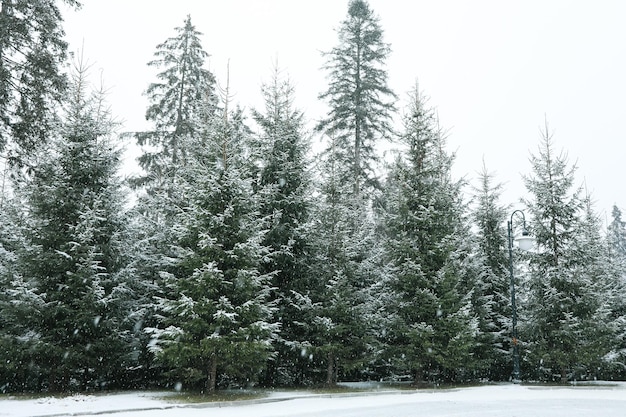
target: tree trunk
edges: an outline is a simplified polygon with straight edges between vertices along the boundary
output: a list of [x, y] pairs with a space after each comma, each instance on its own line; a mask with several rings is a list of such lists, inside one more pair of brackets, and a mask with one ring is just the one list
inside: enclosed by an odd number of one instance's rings
[[567, 370], [565, 366], [566, 365], [561, 365], [561, 376], [560, 381], [562, 384], [566, 384], [568, 381]]
[[327, 355], [327, 378], [326, 385], [330, 387], [336, 385], [336, 381], [335, 364], [334, 355], [332, 351], [329, 351]]
[[422, 368], [418, 368], [420, 369], [415, 370], [413, 385], [416, 386], [420, 385], [423, 381], [424, 383], [424, 372]]
[[216, 354], [212, 354], [211, 356], [208, 370], [207, 387], [206, 391], [207, 395], [213, 395], [216, 390], [217, 368], [217, 361]]

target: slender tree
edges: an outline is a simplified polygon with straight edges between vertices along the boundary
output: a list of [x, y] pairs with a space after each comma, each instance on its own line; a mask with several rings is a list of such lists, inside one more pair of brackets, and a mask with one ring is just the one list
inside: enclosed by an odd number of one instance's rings
[[167, 273], [177, 264], [176, 235], [181, 210], [189, 204], [181, 171], [188, 159], [186, 147], [201, 137], [207, 124], [213, 123], [218, 102], [215, 77], [205, 66], [208, 54], [203, 48], [200, 39], [202, 35], [191, 22], [191, 17], [187, 16], [182, 26], [175, 28], [175, 34], [156, 47], [154, 59], [147, 64], [159, 70], [157, 81], [149, 85], [146, 92], [149, 103], [145, 118], [152, 123], [152, 129], [145, 132], [135, 132], [134, 136], [144, 152], [137, 160], [145, 172], [141, 175], [131, 179], [131, 185], [144, 191], [140, 193], [134, 208], [133, 235], [135, 239], [132, 254], [131, 267], [138, 286], [136, 292], [141, 296], [134, 315], [136, 322], [136, 334], [139, 341], [137, 348], [142, 366], [142, 374], [136, 378], [146, 378], [153, 382], [159, 382], [167, 368], [163, 361], [156, 360], [150, 346], [151, 336], [143, 329], [158, 327], [160, 311], [156, 298], [167, 299], [172, 297], [176, 290], [166, 282]]
[[308, 142], [305, 137], [303, 113], [293, 108], [294, 89], [289, 81], [282, 78], [276, 67], [271, 81], [261, 87], [265, 105], [264, 112], [253, 111], [254, 118], [260, 128], [258, 139], [260, 147], [260, 168], [259, 191], [261, 215], [269, 220], [269, 229], [263, 243], [271, 249], [272, 254], [263, 265], [263, 271], [273, 274], [271, 299], [276, 303], [276, 320], [281, 322], [281, 334], [277, 356], [269, 362], [264, 382], [268, 385], [292, 385], [305, 383], [303, 376], [309, 363], [301, 354], [302, 347], [310, 335], [310, 322], [305, 321], [307, 305], [302, 305], [311, 291], [311, 273], [310, 268], [311, 252], [307, 227], [310, 217], [312, 184], [307, 160]]
[[360, 194], [362, 188], [377, 185], [374, 165], [377, 160], [375, 146], [381, 139], [390, 138], [392, 134], [390, 122], [395, 108], [393, 102], [397, 97], [388, 86], [385, 62], [390, 52], [390, 46], [383, 42], [383, 32], [378, 19], [365, 0], [350, 0], [348, 7], [348, 15], [338, 30], [339, 44], [325, 55], [327, 62], [325, 69], [330, 72], [328, 89], [318, 97], [327, 101], [330, 109], [328, 115], [317, 123], [317, 130], [333, 138], [333, 151], [342, 162], [351, 168], [342, 173], [341, 181], [349, 183], [352, 188], [351, 192], [356, 195]]
[[352, 375], [367, 362], [370, 334], [366, 321], [372, 307], [370, 290], [376, 275], [372, 270], [375, 247], [373, 214], [370, 205], [370, 191], [379, 185], [375, 173], [377, 158], [375, 146], [381, 140], [392, 136], [390, 124], [395, 96], [387, 84], [387, 73], [384, 66], [390, 51], [389, 45], [383, 42], [383, 33], [378, 19], [364, 0], [351, 0], [348, 6], [348, 15], [338, 30], [339, 45], [326, 54], [329, 86], [319, 97], [328, 103], [330, 109], [326, 117], [317, 124], [316, 129], [328, 137], [329, 145], [325, 153], [323, 168], [324, 182], [321, 187], [321, 201], [316, 211], [319, 221], [314, 227], [316, 251], [319, 257], [320, 284], [325, 290], [320, 293], [318, 319], [319, 329], [318, 340], [312, 342], [318, 349], [317, 356], [325, 357], [326, 383], [333, 385], [339, 376]]
[[[538, 154], [531, 156], [533, 174], [525, 177], [525, 182], [532, 199], [526, 202], [532, 217], [532, 227], [536, 242], [536, 248], [530, 259], [530, 269], [528, 301], [526, 308], [527, 318], [521, 327], [528, 340], [528, 358], [531, 369], [539, 369], [541, 378], [557, 378], [564, 383], [587, 367], [598, 355], [597, 320], [602, 308], [596, 286], [598, 278], [596, 244], [591, 245], [594, 238], [588, 236], [592, 228], [586, 230], [583, 237], [581, 232], [584, 225], [585, 207], [580, 188], [574, 188], [576, 166], [570, 166], [565, 155], [555, 153], [552, 137], [546, 124]], [[587, 238], [586, 246], [580, 246], [578, 241]]]
[[272, 345], [280, 326], [272, 321], [273, 307], [269, 302], [271, 274], [262, 272], [262, 261], [272, 254], [264, 244], [266, 233], [266, 220], [260, 216], [248, 162], [249, 136], [240, 109], [230, 113], [226, 102], [223, 117], [206, 125], [200, 137], [194, 138], [186, 144], [189, 150], [187, 163], [179, 170], [181, 191], [188, 196], [174, 219], [175, 241], [175, 257], [173, 266], [161, 272], [165, 290], [159, 302], [161, 318], [159, 325], [146, 330], [154, 337], [152, 348], [161, 362], [172, 369], [170, 377], [194, 387], [202, 387], [206, 393], [213, 394], [221, 381], [245, 384], [256, 380], [273, 350]]
[[120, 159], [120, 151], [115, 150], [111, 136], [113, 126], [101, 93], [91, 96], [86, 79], [87, 68], [80, 62], [74, 75], [68, 106], [59, 135], [34, 172], [32, 181], [25, 190], [29, 216], [29, 239], [32, 250], [25, 257], [25, 268], [43, 302], [38, 314], [28, 325], [38, 337], [38, 345], [35, 353], [41, 374], [39, 389], [66, 390], [71, 388], [88, 389], [116, 383], [127, 353], [122, 325], [126, 312], [123, 307], [127, 293], [121, 275], [124, 268], [124, 261], [121, 237], [124, 229], [122, 185], [116, 174]]
[[210, 55], [202, 48], [200, 40], [201, 34], [191, 22], [191, 17], [187, 16], [183, 26], [175, 29], [176, 35], [159, 44], [155, 53], [155, 59], [147, 64], [162, 70], [157, 76], [158, 82], [150, 84], [146, 92], [150, 104], [146, 112], [146, 119], [153, 123], [154, 129], [147, 132], [139, 132], [135, 134], [139, 145], [149, 145], [151, 149], [139, 157], [140, 166], [148, 173], [147, 177], [137, 179], [137, 183], [148, 182], [156, 182], [156, 186], [166, 181], [170, 171], [186, 161], [186, 151], [182, 145], [186, 136], [196, 136], [200, 132], [198, 123], [216, 111], [218, 100], [215, 88], [215, 77], [210, 71], [204, 68], [206, 58]]
[[468, 251], [464, 241], [469, 231], [463, 219], [464, 207], [461, 198], [461, 183], [452, 181], [450, 171], [453, 157], [445, 152], [445, 141], [434, 113], [416, 87], [412, 92], [404, 121], [404, 131], [400, 139], [405, 146], [403, 157], [398, 157], [390, 172], [386, 189], [385, 240], [387, 259], [393, 277], [390, 281], [388, 291], [395, 296], [389, 309], [396, 319], [391, 325], [386, 336], [390, 356], [394, 359], [396, 372], [411, 372], [416, 383], [426, 380], [451, 380], [462, 378], [472, 366], [470, 353], [474, 345], [475, 324], [471, 317], [470, 291], [471, 285], [467, 289], [466, 262]]
[[472, 215], [476, 230], [476, 240], [475, 261], [478, 274], [472, 297], [474, 312], [479, 320], [479, 333], [477, 342], [474, 348], [474, 357], [478, 362], [478, 376], [494, 380], [506, 380], [510, 375], [511, 357], [509, 353], [511, 328], [511, 311], [508, 267], [506, 231], [504, 227], [507, 219], [507, 209], [499, 202], [502, 189], [502, 184], [494, 184], [494, 176], [484, 165], [479, 177], [480, 184], [474, 189], [475, 208]]

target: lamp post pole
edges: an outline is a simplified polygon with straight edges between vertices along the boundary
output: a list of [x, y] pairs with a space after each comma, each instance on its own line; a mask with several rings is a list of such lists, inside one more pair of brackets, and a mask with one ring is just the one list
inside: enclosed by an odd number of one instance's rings
[[520, 210], [515, 210], [511, 215], [510, 219], [507, 223], [508, 238], [509, 260], [510, 286], [511, 299], [512, 317], [512, 333], [513, 355], [513, 369], [512, 378], [515, 383], [520, 382], [520, 365], [519, 350], [517, 328], [517, 317], [516, 300], [513, 261], [513, 217], [517, 214], [521, 215], [523, 223], [522, 237], [519, 239], [520, 247], [525, 250], [530, 249], [531, 239], [526, 228], [526, 223], [524, 213]]

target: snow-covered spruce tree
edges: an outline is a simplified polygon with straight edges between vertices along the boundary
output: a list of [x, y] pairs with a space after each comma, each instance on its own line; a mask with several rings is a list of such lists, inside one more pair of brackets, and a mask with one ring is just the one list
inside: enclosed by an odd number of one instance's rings
[[38, 388], [47, 390], [92, 389], [115, 383], [126, 358], [125, 336], [121, 324], [126, 312], [122, 310], [128, 293], [120, 276], [124, 266], [121, 236], [124, 226], [123, 196], [117, 174], [120, 156], [111, 139], [113, 126], [101, 94], [91, 94], [86, 79], [87, 68], [80, 62], [75, 71], [63, 123], [58, 133], [54, 135], [51, 148], [40, 155], [40, 163], [35, 167], [32, 179], [24, 189], [28, 212], [30, 252], [23, 259], [25, 279], [32, 280], [36, 294], [43, 300], [38, 314], [32, 317], [29, 326], [38, 337], [33, 359], [38, 366]]
[[479, 177], [479, 185], [474, 188], [474, 200], [475, 206], [472, 214], [473, 222], [476, 228], [474, 258], [474, 266], [477, 272], [477, 277], [472, 295], [473, 312], [479, 320], [477, 342], [473, 350], [474, 359], [477, 363], [477, 377], [493, 380], [506, 380], [510, 377], [512, 359], [510, 354], [511, 326], [511, 311], [507, 247], [507, 233], [505, 227], [507, 216], [507, 210], [500, 202], [502, 184], [494, 184], [494, 176], [484, 165]]
[[330, 108], [329, 113], [316, 126], [317, 130], [333, 138], [337, 159], [350, 168], [341, 173], [341, 181], [351, 184], [353, 194], [358, 195], [365, 188], [378, 184], [374, 165], [377, 160], [375, 144], [382, 139], [390, 138], [392, 134], [390, 123], [395, 108], [393, 102], [397, 98], [387, 83], [387, 73], [384, 67], [390, 51], [389, 45], [383, 42], [383, 31], [376, 16], [365, 0], [350, 0], [348, 7], [348, 15], [338, 30], [339, 44], [324, 56], [328, 59], [325, 69], [329, 71], [328, 79], [329, 83], [327, 91], [321, 94], [319, 98], [327, 101]]
[[36, 348], [39, 341], [38, 334], [32, 330], [32, 321], [42, 318], [39, 312], [43, 303], [41, 295], [36, 293], [33, 281], [30, 277], [26, 278], [20, 261], [25, 252], [29, 251], [29, 246], [25, 236], [25, 224], [21, 201], [7, 193], [3, 198], [3, 202], [0, 206], [0, 382], [0, 392], [28, 391], [37, 390], [37, 364], [32, 353]]
[[175, 219], [176, 250], [177, 254], [173, 267], [161, 273], [166, 289], [160, 301], [161, 322], [158, 327], [147, 329], [153, 337], [152, 348], [164, 365], [171, 368], [170, 379], [181, 382], [190, 387], [202, 388], [206, 393], [213, 394], [218, 385], [254, 383], [272, 352], [272, 344], [280, 327], [272, 321], [274, 307], [269, 303], [271, 274], [261, 273], [262, 263], [270, 258], [270, 249], [263, 245], [266, 237], [266, 220], [261, 218], [251, 176], [248, 170], [249, 135], [240, 110], [230, 114], [226, 105], [224, 116], [207, 124], [197, 138], [189, 138], [185, 145], [188, 150], [187, 163], [179, 169], [181, 191], [186, 194], [185, 202]]
[[602, 233], [602, 223], [599, 216], [595, 213], [591, 196], [587, 195], [584, 199], [575, 245], [579, 261], [577, 274], [585, 278], [591, 296], [586, 305], [591, 311], [591, 320], [593, 324], [588, 332], [581, 332], [582, 337], [580, 342], [584, 347], [572, 369], [572, 377], [576, 379], [603, 379], [611, 377], [623, 367], [623, 362], [617, 353], [623, 348], [624, 336], [623, 326], [626, 319], [624, 315], [626, 303], [623, 298], [623, 287], [620, 277], [615, 272], [607, 246], [607, 242]]
[[161, 273], [172, 267], [176, 257], [174, 227], [180, 208], [186, 206], [185, 197], [178, 170], [186, 163], [186, 143], [200, 136], [204, 125], [215, 117], [218, 104], [215, 76], [204, 67], [208, 54], [203, 48], [200, 41], [201, 34], [187, 16], [183, 26], [175, 28], [176, 34], [156, 47], [155, 59], [147, 64], [160, 70], [157, 76], [158, 81], [150, 84], [146, 92], [150, 104], [146, 112], [146, 119], [152, 123], [152, 130], [145, 132], [135, 132], [134, 135], [143, 152], [138, 161], [144, 173], [131, 179], [131, 184], [140, 191], [134, 210], [133, 231], [135, 239], [131, 266], [143, 287], [140, 304], [135, 317], [142, 342], [140, 346], [141, 376], [150, 384], [158, 383], [163, 370], [148, 349], [149, 337], [141, 328], [156, 326], [154, 296], [163, 297], [168, 290], [162, 283]]
[[271, 255], [262, 266], [262, 271], [273, 274], [271, 300], [276, 303], [275, 320], [281, 323], [280, 341], [277, 345], [277, 355], [269, 361], [262, 383], [269, 386], [284, 385], [301, 385], [306, 382], [302, 376], [310, 362], [301, 355], [302, 345], [309, 339], [311, 311], [307, 299], [311, 290], [310, 251], [307, 226], [310, 217], [312, 184], [307, 159], [309, 145], [304, 132], [303, 113], [293, 108], [294, 90], [289, 81], [282, 78], [276, 67], [270, 82], [262, 86], [262, 92], [265, 103], [265, 111], [253, 111], [254, 118], [260, 128], [258, 135], [260, 158], [259, 194], [261, 215], [269, 220], [269, 229], [265, 237], [264, 244], [271, 249]]
[[186, 17], [183, 27], [176, 27], [176, 36], [169, 38], [157, 47], [154, 60], [147, 64], [163, 70], [157, 75], [158, 82], [150, 84], [146, 92], [150, 104], [146, 112], [146, 119], [154, 124], [153, 131], [134, 133], [140, 146], [148, 145], [148, 149], [139, 157], [140, 166], [148, 173], [144, 177], [135, 179], [135, 184], [151, 184], [158, 188], [176, 168], [186, 160], [186, 151], [183, 145], [185, 136], [197, 137], [201, 130], [198, 124], [207, 114], [215, 112], [218, 102], [215, 77], [210, 71], [204, 68], [205, 60], [209, 55], [202, 47], [200, 40], [201, 34], [191, 22], [191, 16]]
[[428, 107], [417, 87], [412, 91], [404, 120], [404, 130], [399, 139], [406, 148], [391, 167], [385, 191], [385, 237], [386, 253], [392, 276], [386, 291], [394, 295], [389, 310], [396, 322], [391, 323], [385, 337], [389, 357], [395, 361], [395, 372], [412, 374], [415, 384], [427, 380], [458, 380], [465, 377], [473, 367], [471, 355], [475, 345], [476, 324], [471, 315], [471, 282], [467, 283], [466, 259], [468, 252], [464, 242], [470, 232], [463, 217], [465, 206], [461, 199], [461, 183], [452, 180], [450, 170], [454, 158], [445, 151], [445, 142], [434, 111]]
[[611, 214], [612, 219], [607, 228], [607, 239], [608, 241], [610, 254], [616, 265], [622, 269], [624, 275], [626, 275], [626, 222], [622, 218], [622, 210], [614, 204]]
[[609, 378], [623, 380], [626, 378], [626, 369], [623, 365], [626, 361], [626, 223], [622, 218], [622, 211], [615, 205], [612, 211], [612, 220], [607, 229], [608, 261], [613, 283], [612, 284], [613, 292], [611, 298], [612, 321], [614, 326], [616, 346], [615, 351], [611, 353], [607, 359], [610, 359], [613, 365], [609, 367], [610, 371], [605, 378]]
[[[526, 186], [532, 198], [525, 202], [531, 215], [530, 226], [536, 239], [536, 248], [530, 256], [527, 304], [522, 306], [525, 319], [520, 324], [521, 339], [527, 347], [526, 360], [527, 372], [540, 378], [555, 379], [565, 382], [571, 378], [576, 378], [587, 371], [590, 363], [600, 360], [597, 331], [602, 325], [595, 320], [602, 311], [601, 299], [603, 295], [597, 292], [598, 272], [594, 266], [597, 261], [596, 244], [590, 243], [595, 239], [588, 236], [589, 230], [583, 231], [584, 206], [580, 188], [574, 188], [575, 166], [569, 166], [567, 158], [564, 154], [556, 154], [551, 135], [546, 124], [538, 155], [531, 155], [532, 174], [524, 177]], [[586, 240], [587, 246], [577, 244], [581, 239]]]
[[368, 269], [371, 249], [373, 245], [373, 222], [371, 214], [367, 212], [365, 199], [354, 199], [352, 185], [346, 183], [343, 174], [346, 167], [333, 150], [338, 148], [331, 146], [331, 151], [326, 153], [323, 163], [322, 180], [318, 202], [313, 209], [312, 242], [315, 258], [313, 265], [315, 279], [311, 284], [311, 297], [314, 307], [313, 333], [310, 340], [311, 350], [303, 349], [303, 355], [311, 360], [310, 368], [321, 372], [313, 379], [319, 382], [324, 381], [328, 385], [334, 385], [340, 377], [360, 378], [364, 376], [365, 366], [369, 360], [369, 346], [371, 337], [369, 317], [374, 304], [371, 300], [369, 291], [373, 277]]
[[0, 0], [0, 154], [7, 155], [10, 165], [19, 167], [30, 164], [29, 156], [42, 144], [47, 142], [55, 117], [55, 108], [61, 101], [67, 88], [67, 78], [61, 69], [67, 59], [67, 44], [63, 39], [62, 17], [57, 4], [63, 3], [77, 7], [81, 4], [74, 0], [51, 1], [47, 0]]
[[317, 223], [314, 227], [316, 252], [318, 252], [319, 287], [325, 290], [318, 294], [320, 309], [319, 318], [321, 337], [313, 343], [317, 348], [316, 358], [324, 357], [327, 372], [326, 382], [333, 385], [338, 377], [362, 375], [368, 355], [370, 334], [367, 323], [370, 316], [365, 311], [374, 307], [368, 301], [375, 276], [372, 262], [376, 246], [373, 233], [375, 229], [371, 206], [371, 194], [379, 185], [375, 173], [377, 159], [375, 148], [378, 141], [392, 136], [390, 124], [395, 96], [387, 84], [387, 73], [383, 66], [391, 48], [382, 41], [383, 33], [378, 19], [364, 0], [351, 0], [348, 6], [348, 15], [338, 30], [339, 45], [326, 54], [329, 86], [319, 97], [329, 103], [329, 113], [316, 126], [317, 131], [326, 135], [329, 141], [321, 174], [325, 179], [321, 189], [320, 207], [316, 208]]
[[151, 336], [145, 332], [145, 328], [155, 327], [158, 323], [159, 309], [157, 299], [172, 289], [165, 286], [162, 277], [162, 272], [172, 268], [176, 261], [175, 241], [173, 228], [174, 220], [166, 217], [163, 213], [173, 212], [177, 208], [170, 205], [171, 200], [159, 194], [150, 196], [142, 195], [128, 214], [128, 229], [126, 254], [128, 258], [126, 270], [128, 278], [128, 289], [133, 297], [133, 304], [126, 319], [129, 325], [132, 356], [136, 366], [128, 370], [125, 381], [131, 388], [161, 386], [164, 379], [164, 369], [154, 356], [150, 349]]

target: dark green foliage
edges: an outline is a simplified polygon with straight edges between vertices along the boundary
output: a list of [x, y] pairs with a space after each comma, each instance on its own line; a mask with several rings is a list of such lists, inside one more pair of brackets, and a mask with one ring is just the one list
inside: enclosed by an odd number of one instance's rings
[[281, 79], [276, 68], [271, 82], [262, 86], [262, 91], [265, 102], [264, 112], [254, 111], [254, 118], [261, 129], [258, 135], [260, 175], [259, 182], [260, 214], [269, 220], [269, 229], [265, 236], [264, 243], [271, 251], [271, 255], [263, 264], [263, 271], [273, 274], [271, 300], [276, 303], [275, 317], [282, 327], [276, 356], [269, 364], [263, 383], [270, 386], [304, 384], [308, 381], [303, 375], [307, 373], [308, 359], [303, 360], [301, 352], [311, 333], [311, 313], [306, 301], [312, 290], [310, 265], [311, 255], [308, 227], [312, 201], [310, 196], [312, 187], [307, 161], [308, 143], [304, 136], [303, 114], [293, 108], [294, 91], [289, 81]]
[[509, 380], [512, 368], [512, 359], [510, 354], [511, 326], [511, 316], [510, 289], [507, 250], [507, 236], [505, 228], [507, 213], [505, 209], [499, 202], [502, 185], [493, 183], [494, 176], [484, 167], [479, 177], [480, 185], [475, 188], [475, 207], [472, 215], [476, 228], [474, 265], [477, 274], [472, 298], [473, 310], [479, 321], [478, 327], [479, 333], [474, 350], [474, 358], [477, 362], [476, 377], [493, 380]]
[[462, 244], [467, 232], [463, 218], [463, 205], [460, 199], [460, 183], [450, 180], [451, 157], [444, 152], [444, 141], [433, 110], [428, 108], [417, 88], [411, 93], [407, 115], [404, 120], [405, 130], [400, 139], [406, 148], [403, 158], [399, 157], [391, 168], [386, 188], [385, 233], [386, 251], [392, 277], [388, 283], [388, 289], [394, 296], [390, 309], [395, 319], [390, 325], [387, 336], [388, 352], [398, 372], [411, 374], [416, 382], [427, 380], [458, 380], [471, 366], [470, 354], [474, 344], [475, 324], [470, 315], [469, 290], [467, 286], [465, 260], [468, 249]]
[[[10, 164], [20, 167], [30, 164], [29, 158], [40, 145], [46, 143], [60, 102], [67, 87], [67, 78], [61, 71], [66, 59], [67, 44], [63, 39], [62, 18], [56, 1], [46, 0], [1, 0], [0, 5], [0, 153], [7, 155]], [[77, 7], [81, 4], [74, 0], [63, 0], [66, 4]]]
[[533, 174], [525, 178], [526, 185], [532, 197], [527, 203], [532, 217], [532, 228], [536, 241], [536, 249], [530, 259], [530, 275], [528, 285], [528, 304], [525, 309], [527, 317], [523, 326], [528, 349], [526, 359], [530, 368], [543, 378], [565, 381], [595, 372], [590, 367], [592, 363], [598, 363], [610, 349], [606, 344], [606, 339], [608, 312], [603, 303], [605, 296], [602, 289], [605, 271], [601, 266], [598, 225], [580, 197], [580, 189], [573, 189], [575, 167], [569, 167], [567, 159], [563, 154], [555, 155], [551, 136], [545, 128], [538, 156], [531, 156]]
[[393, 100], [397, 97], [387, 85], [387, 73], [384, 67], [385, 61], [390, 52], [390, 46], [383, 42], [383, 32], [376, 17], [365, 0], [350, 0], [348, 7], [348, 16], [342, 23], [338, 31], [339, 45], [326, 54], [329, 85], [327, 90], [318, 97], [327, 101], [330, 108], [328, 115], [317, 124], [316, 128], [332, 139], [333, 151], [338, 159], [350, 168], [341, 173], [340, 181], [350, 183], [354, 194], [360, 193], [362, 187], [370, 187], [378, 184], [374, 170], [377, 157], [375, 144], [382, 139], [389, 139], [392, 134], [390, 122], [394, 108]]
[[44, 156], [34, 171], [32, 180], [25, 188], [29, 227], [28, 236], [29, 250], [24, 256], [24, 273], [41, 302], [37, 313], [26, 322], [29, 329], [37, 338], [32, 360], [37, 364], [38, 379], [36, 388], [54, 390], [91, 389], [114, 384], [125, 363], [125, 350], [122, 323], [127, 312], [122, 306], [126, 293], [120, 274], [124, 266], [121, 237], [124, 227], [121, 188], [116, 176], [120, 153], [114, 150], [109, 137], [112, 127], [103, 106], [102, 96], [89, 96], [85, 67], [79, 67], [72, 86], [72, 92], [64, 123], [50, 151]]
[[215, 77], [211, 72], [203, 68], [206, 59], [209, 55], [203, 49], [199, 39], [202, 34], [192, 25], [190, 16], [187, 16], [183, 27], [176, 28], [177, 35], [157, 46], [155, 57], [148, 65], [164, 69], [157, 75], [159, 82], [150, 84], [146, 92], [150, 105], [146, 112], [146, 119], [154, 123], [154, 131], [136, 133], [136, 137], [140, 145], [149, 145], [156, 149], [151, 152], [145, 152], [139, 159], [140, 166], [149, 174], [146, 178], [136, 180], [137, 184], [153, 182], [153, 186], [159, 186], [168, 173], [186, 160], [186, 150], [183, 145], [185, 137], [196, 137], [201, 130], [200, 123], [214, 116], [217, 106], [217, 96], [215, 92]]
[[179, 213], [174, 220], [176, 258], [172, 267], [163, 272], [164, 295], [159, 301], [161, 319], [158, 327], [146, 330], [155, 337], [152, 346], [159, 360], [171, 369], [170, 379], [214, 393], [219, 381], [224, 385], [232, 383], [243, 385], [257, 379], [272, 351], [272, 343], [279, 326], [272, 322], [273, 307], [269, 302], [271, 274], [261, 273], [261, 262], [271, 253], [263, 244], [265, 236], [265, 221], [259, 215], [257, 202], [252, 192], [252, 180], [246, 168], [244, 153], [248, 140], [240, 111], [232, 115], [225, 113], [223, 119], [217, 119], [206, 127], [204, 139], [189, 143], [189, 161], [181, 170], [180, 187], [189, 197], [185, 206], [179, 208]]

